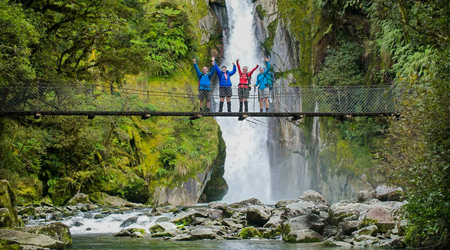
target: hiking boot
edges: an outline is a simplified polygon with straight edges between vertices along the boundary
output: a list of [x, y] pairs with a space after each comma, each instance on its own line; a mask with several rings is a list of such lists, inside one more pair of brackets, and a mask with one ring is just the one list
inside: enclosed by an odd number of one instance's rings
[[266, 108], [266, 112], [269, 112], [269, 108]]
[[263, 112], [263, 109], [260, 109], [260, 112]]

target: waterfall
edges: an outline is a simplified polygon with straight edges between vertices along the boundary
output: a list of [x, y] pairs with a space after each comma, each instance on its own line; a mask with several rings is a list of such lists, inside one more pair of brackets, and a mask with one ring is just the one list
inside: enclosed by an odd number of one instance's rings
[[[229, 202], [234, 202], [253, 197], [258, 199], [265, 203], [273, 203], [271, 197], [270, 170], [268, 150], [268, 122], [270, 118], [248, 118], [243, 121], [238, 121], [236, 117], [230, 118], [217, 117], [216, 119], [221, 128], [223, 137], [227, 147], [226, 151], [225, 172], [224, 176], [229, 186], [229, 191], [222, 201]], [[253, 16], [254, 6], [251, 0], [226, 0], [229, 24], [228, 30], [224, 32], [227, 36], [225, 40], [225, 48], [224, 59], [221, 66], [225, 65], [231, 72], [232, 68], [232, 63], [239, 59], [241, 68], [248, 66], [250, 72], [257, 64], [264, 66], [264, 56], [258, 48], [259, 44], [255, 34], [254, 15]], [[259, 102], [252, 97], [249, 100], [249, 112], [259, 111]], [[238, 111], [237, 89], [233, 88], [233, 97], [232, 102], [233, 112]], [[238, 86], [239, 80], [238, 71], [231, 79], [234, 87]], [[259, 73], [258, 69], [252, 74], [252, 84], [256, 83], [256, 78]], [[254, 93], [253, 87], [250, 94]], [[226, 102], [224, 108], [226, 111]]]

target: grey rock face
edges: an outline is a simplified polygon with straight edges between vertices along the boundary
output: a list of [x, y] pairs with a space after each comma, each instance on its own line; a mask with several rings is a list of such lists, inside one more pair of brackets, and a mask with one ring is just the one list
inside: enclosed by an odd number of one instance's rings
[[192, 237], [192, 238], [197, 240], [200, 239], [214, 239], [217, 237], [216, 232], [215, 234], [211, 228], [198, 228], [193, 230], [189, 233]]
[[342, 230], [345, 234], [349, 235], [354, 232], [357, 231], [360, 224], [360, 221], [345, 221], [341, 223]]
[[252, 205], [264, 205], [258, 199], [254, 198], [252, 198], [238, 202], [236, 202], [230, 205], [232, 207], [237, 208], [242, 207], [246, 207]]
[[275, 205], [275, 207], [279, 208], [283, 208], [290, 204], [298, 202], [299, 200], [292, 199], [288, 199], [286, 200], [282, 200], [278, 201]]
[[159, 233], [171, 231], [175, 231], [177, 230], [177, 226], [175, 224], [167, 222], [160, 222], [162, 223], [158, 223], [150, 227], [149, 230], [152, 233]]
[[298, 243], [319, 242], [322, 238], [322, 236], [316, 232], [312, 230], [306, 229], [307, 230], [302, 230], [294, 231], [290, 232], [287, 236], [283, 237], [283, 240], [287, 242], [296, 243]]
[[358, 202], [362, 202], [360, 203], [373, 199], [374, 197], [371, 192], [367, 191], [359, 191], [357, 194], [357, 196]]
[[376, 236], [378, 232], [378, 227], [374, 225], [370, 225], [370, 226], [362, 228], [352, 233], [355, 237], [359, 235], [363, 235]]
[[320, 234], [324, 233], [325, 224], [320, 218], [320, 217], [314, 214], [308, 214], [310, 215], [305, 215], [289, 219], [285, 224], [285, 226], [289, 226], [289, 227], [291, 231], [295, 231], [309, 229], [314, 231]]
[[379, 199], [381, 201], [403, 201], [404, 199], [404, 193], [402, 188], [398, 187], [390, 187], [382, 185], [380, 185], [375, 189], [374, 194], [375, 198]]
[[89, 196], [83, 193], [78, 193], [72, 197], [67, 203], [68, 206], [76, 206], [78, 204], [89, 204], [93, 203], [89, 200]]
[[315, 191], [311, 190], [308, 190], [304, 192], [300, 198], [302, 200], [311, 202], [318, 205], [328, 205], [328, 203], [324, 197], [322, 195]]
[[62, 242], [65, 246], [66, 247], [71, 247], [72, 245], [72, 237], [70, 232], [69, 227], [62, 223], [58, 222], [54, 223], [53, 223], [45, 225], [41, 225], [30, 227], [20, 228], [21, 231], [24, 231], [30, 233], [49, 236], [50, 237], [58, 241]]
[[138, 217], [136, 216], [132, 216], [134, 217], [131, 217], [122, 222], [120, 226], [122, 228], [124, 228], [136, 223], [138, 219]]

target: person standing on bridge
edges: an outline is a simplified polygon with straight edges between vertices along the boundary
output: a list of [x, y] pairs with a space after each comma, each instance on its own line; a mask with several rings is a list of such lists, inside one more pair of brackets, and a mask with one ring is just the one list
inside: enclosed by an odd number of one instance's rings
[[211, 86], [210, 81], [212, 77], [213, 77], [215, 72], [215, 68], [213, 67], [212, 66], [211, 71], [212, 72], [208, 73], [208, 69], [205, 65], [202, 69], [203, 73], [202, 71], [201, 73], [196, 62], [196, 60], [194, 57], [193, 61], [196, 72], [199, 79], [199, 94], [198, 98], [200, 101], [200, 112], [202, 112], [203, 106], [203, 101], [206, 100], [206, 112], [210, 112], [210, 98]]
[[269, 110], [269, 104], [268, 99], [270, 95], [269, 82], [270, 67], [270, 63], [268, 58], [265, 58], [265, 59], [267, 66], [265, 70], [263, 67], [260, 67], [260, 73], [257, 77], [257, 80], [255, 86], [259, 86], [258, 90], [258, 94], [260, 105], [260, 112], [263, 112], [263, 102], [265, 102], [266, 106], [266, 112], [270, 111]]
[[219, 79], [219, 93], [220, 99], [219, 108], [219, 112], [222, 112], [225, 96], [227, 100], [228, 113], [229, 112], [231, 112], [231, 102], [232, 90], [231, 88], [232, 84], [230, 78], [230, 77], [236, 73], [236, 66], [234, 62], [232, 63], [233, 65], [233, 69], [231, 72], [227, 70], [227, 66], [223, 66], [220, 70], [216, 63], [214, 57], [212, 57], [212, 60], [214, 64], [215, 70]]
[[248, 101], [251, 85], [251, 77], [253, 73], [259, 66], [260, 65], [256, 65], [256, 67], [248, 73], [248, 67], [246, 66], [243, 67], [243, 71], [242, 72], [240, 67], [239, 60], [240, 59], [237, 59], [236, 62], [239, 73], [240, 79], [239, 78], [238, 92], [240, 104], [239, 108], [239, 112], [243, 112], [243, 104], [245, 104], [245, 112], [248, 112]]

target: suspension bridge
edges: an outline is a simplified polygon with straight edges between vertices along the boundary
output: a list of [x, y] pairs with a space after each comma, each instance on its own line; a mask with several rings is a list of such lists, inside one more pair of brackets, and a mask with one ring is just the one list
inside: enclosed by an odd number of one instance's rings
[[294, 121], [306, 117], [342, 117], [365, 116], [398, 116], [396, 100], [399, 95], [398, 91], [391, 86], [311, 87], [292, 87], [276, 83], [271, 93], [270, 102], [270, 108], [268, 112], [260, 112], [257, 90], [251, 89], [249, 100], [249, 112], [245, 113], [239, 112], [239, 101], [237, 93], [237, 89], [233, 88], [232, 107], [231, 112], [217, 112], [219, 99], [218, 91], [213, 89], [210, 96], [211, 112], [199, 112], [198, 90], [190, 86], [175, 86], [171, 87], [154, 85], [128, 87], [126, 86], [115, 87], [103, 85], [63, 84], [45, 83], [31, 83], [0, 87], [0, 116], [34, 116], [38, 118], [42, 116], [54, 116], [58, 115], [69, 116], [86, 116], [91, 119], [97, 116], [139, 116], [145, 119], [155, 116], [188, 116], [194, 119], [204, 116], [221, 117], [237, 117], [241, 120], [246, 117], [291, 117]]

